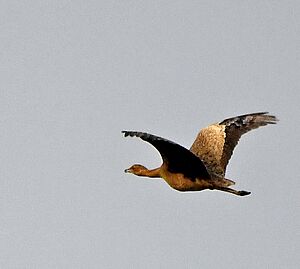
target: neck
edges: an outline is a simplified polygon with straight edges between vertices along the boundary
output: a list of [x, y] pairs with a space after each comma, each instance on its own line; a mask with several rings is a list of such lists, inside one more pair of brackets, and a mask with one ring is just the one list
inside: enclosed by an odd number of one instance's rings
[[144, 170], [140, 171], [138, 175], [140, 176], [144, 176], [154, 178], [161, 177], [160, 174], [160, 168], [155, 168], [157, 169], [148, 170], [146, 167]]

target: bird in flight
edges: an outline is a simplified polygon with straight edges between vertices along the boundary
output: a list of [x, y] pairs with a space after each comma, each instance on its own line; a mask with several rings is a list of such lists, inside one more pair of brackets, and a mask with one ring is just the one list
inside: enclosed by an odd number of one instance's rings
[[225, 178], [226, 167], [241, 136], [251, 130], [270, 124], [274, 124], [278, 121], [276, 117], [265, 112], [248, 114], [226, 119], [218, 123], [212, 124], [200, 131], [190, 149], [189, 150], [178, 144], [158, 136], [142, 132], [130, 131], [122, 131], [125, 136], [138, 137], [154, 146], [159, 152], [162, 158], [163, 162], [161, 166], [155, 169], [150, 170], [139, 164], [135, 164], [124, 171], [130, 173], [140, 176], [155, 178], [162, 178], [173, 188], [179, 191], [200, 191], [205, 189], [222, 191], [241, 196], [249, 195], [251, 193], [243, 190], [239, 191], [228, 187], [235, 184], [234, 181]]

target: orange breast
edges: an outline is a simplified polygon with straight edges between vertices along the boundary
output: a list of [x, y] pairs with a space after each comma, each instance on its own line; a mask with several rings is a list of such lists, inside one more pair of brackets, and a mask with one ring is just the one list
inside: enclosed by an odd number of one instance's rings
[[207, 180], [200, 179], [196, 179], [196, 181], [193, 181], [188, 178], [186, 178], [183, 174], [179, 173], [173, 173], [169, 172], [166, 166], [162, 165], [160, 172], [161, 177], [173, 188], [179, 191], [198, 191], [211, 188], [212, 184]]

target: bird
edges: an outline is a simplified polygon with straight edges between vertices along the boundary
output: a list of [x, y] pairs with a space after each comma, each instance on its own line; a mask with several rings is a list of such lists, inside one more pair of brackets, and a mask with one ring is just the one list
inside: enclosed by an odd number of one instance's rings
[[153, 169], [149, 169], [140, 164], [135, 164], [125, 170], [125, 173], [130, 173], [137, 176], [155, 178], [161, 178], [165, 180], [171, 188], [181, 192], [191, 191], [216, 190], [226, 192], [240, 196], [245, 196], [251, 194], [251, 192], [242, 190], [239, 191], [229, 187], [236, 183], [232, 180], [225, 178], [226, 168], [236, 146], [242, 135], [254, 129], [271, 124], [276, 124], [278, 120], [275, 116], [271, 115], [267, 112], [259, 112], [257, 113], [246, 114], [226, 119], [220, 122], [212, 124], [200, 130], [190, 149], [188, 149], [174, 142], [158, 136], [143, 132], [133, 131], [122, 131], [125, 137], [137, 137], [149, 143], [157, 149], [160, 154], [162, 159], [162, 163], [160, 167]]

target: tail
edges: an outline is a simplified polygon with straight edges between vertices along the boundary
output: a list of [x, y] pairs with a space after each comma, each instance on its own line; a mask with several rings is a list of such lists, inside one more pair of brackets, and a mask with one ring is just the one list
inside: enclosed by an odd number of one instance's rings
[[217, 181], [218, 181], [218, 185], [220, 185], [222, 187], [227, 187], [231, 186], [235, 184], [235, 182], [229, 179], [223, 178], [218, 178]]
[[228, 187], [235, 184], [235, 182], [231, 180], [224, 178], [217, 178], [216, 181], [218, 186], [215, 187], [216, 190], [218, 190], [231, 193], [240, 196], [245, 196], [251, 194], [251, 192], [245, 191], [239, 191], [229, 188]]
[[215, 188], [218, 190], [231, 193], [239, 196], [245, 196], [251, 194], [251, 192], [245, 191], [244, 190], [240, 191], [235, 190], [227, 187], [218, 187], [220, 188]]

